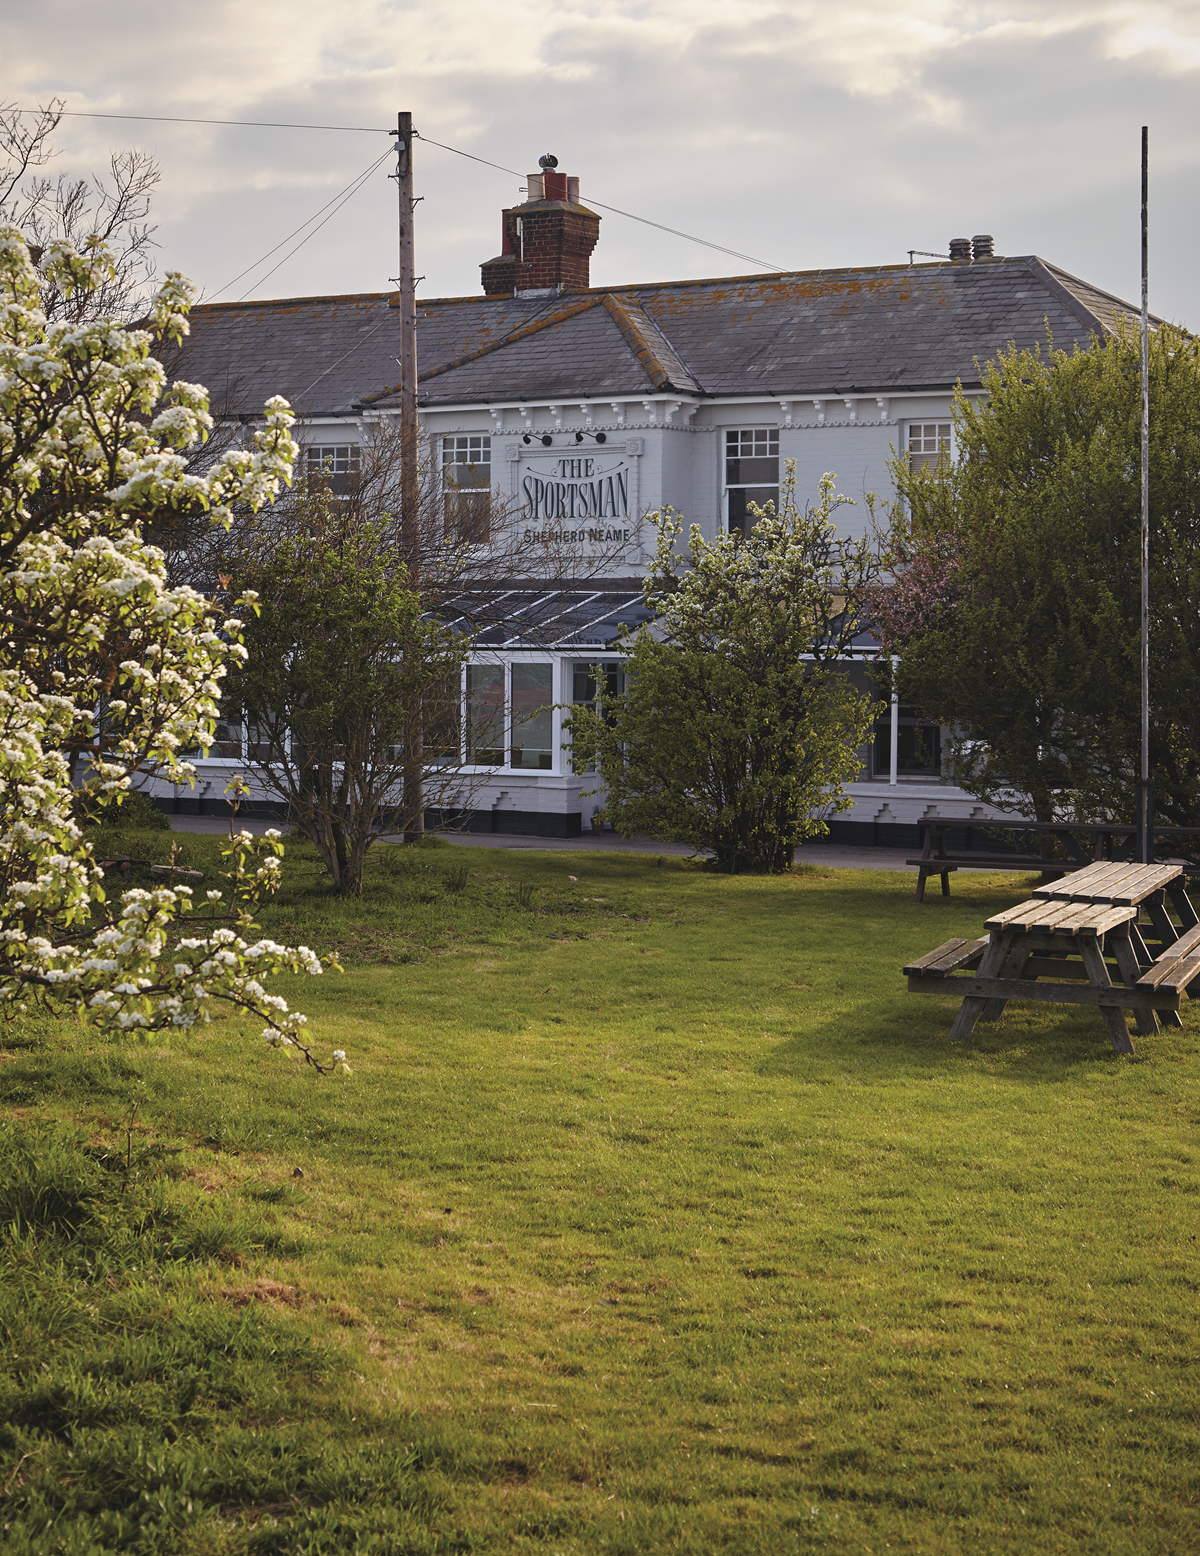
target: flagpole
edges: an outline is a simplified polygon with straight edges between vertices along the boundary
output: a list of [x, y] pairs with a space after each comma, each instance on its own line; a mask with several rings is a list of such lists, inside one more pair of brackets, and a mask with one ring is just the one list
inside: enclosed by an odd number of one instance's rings
[[1141, 133], [1141, 512], [1140, 539], [1141, 573], [1140, 628], [1141, 752], [1139, 795], [1139, 833], [1142, 846], [1141, 863], [1153, 863], [1154, 800], [1150, 774], [1149, 632], [1149, 408], [1150, 402], [1149, 361], [1148, 270], [1148, 126], [1143, 126]]

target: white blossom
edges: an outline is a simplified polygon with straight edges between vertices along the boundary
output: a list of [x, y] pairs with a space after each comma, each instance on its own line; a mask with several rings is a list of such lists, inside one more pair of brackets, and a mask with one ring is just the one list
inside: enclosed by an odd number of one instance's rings
[[[181, 452], [203, 440], [213, 423], [204, 389], [181, 381], [171, 386], [153, 352], [159, 340], [185, 336], [193, 288], [173, 271], [148, 306], [147, 328], [131, 330], [111, 318], [48, 325], [38, 306], [39, 278], [20, 232], [0, 225], [0, 639], [0, 1006], [22, 1011], [31, 993], [50, 1009], [76, 1009], [104, 1032], [192, 1027], [229, 1003], [263, 1017], [275, 1045], [297, 1049], [324, 1070], [298, 1036], [304, 1020], [260, 981], [281, 970], [321, 973], [312, 951], [249, 938], [256, 906], [278, 886], [281, 845], [276, 830], [261, 840], [242, 830], [226, 851], [232, 892], [208, 891], [203, 909], [194, 911], [189, 888], [131, 889], [115, 901], [72, 810], [77, 799], [69, 756], [91, 752], [76, 772], [91, 795], [122, 797], [147, 774], [187, 785], [195, 769], [180, 753], [211, 742], [227, 662], [245, 658], [239, 615], [221, 616], [196, 590], [168, 585], [164, 553], [142, 539], [143, 520], [165, 510], [201, 515], [228, 527], [234, 504], [253, 510], [275, 497], [297, 454], [287, 402], [272, 398], [250, 446], [230, 449], [197, 474]], [[81, 252], [55, 241], [41, 255], [41, 271], [69, 291], [96, 285], [112, 265], [102, 244]], [[34, 624], [32, 633], [13, 630], [17, 621]]]

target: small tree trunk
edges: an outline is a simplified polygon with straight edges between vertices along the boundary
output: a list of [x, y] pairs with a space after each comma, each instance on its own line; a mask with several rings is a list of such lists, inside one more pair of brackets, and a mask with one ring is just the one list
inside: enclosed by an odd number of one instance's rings
[[[1043, 862], [1043, 884], [1049, 878], [1057, 873], [1054, 869], [1054, 838], [1050, 832], [1040, 832], [1037, 836], [1037, 854]], [[1040, 822], [1048, 822], [1054, 819], [1052, 798], [1048, 792], [1040, 791], [1033, 794], [1035, 819]]]
[[405, 764], [403, 774], [404, 836], [406, 843], [418, 842], [424, 835], [423, 728], [423, 701], [419, 693], [410, 701], [406, 723]]

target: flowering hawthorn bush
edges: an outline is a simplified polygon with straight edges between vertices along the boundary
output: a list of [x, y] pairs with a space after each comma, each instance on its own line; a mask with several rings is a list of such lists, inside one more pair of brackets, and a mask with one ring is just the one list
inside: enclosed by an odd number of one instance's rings
[[212, 890], [201, 907], [174, 873], [158, 890], [126, 890], [115, 904], [76, 817], [89, 800], [122, 796], [137, 773], [187, 784], [195, 771], [183, 754], [209, 745], [227, 663], [243, 656], [238, 617], [221, 618], [196, 590], [167, 587], [162, 552], [142, 541], [142, 523], [166, 509], [205, 514], [228, 526], [234, 503], [258, 508], [289, 480], [296, 451], [287, 402], [275, 398], [266, 406], [266, 428], [246, 447], [230, 449], [198, 474], [184, 451], [203, 441], [213, 424], [201, 386], [167, 382], [154, 343], [186, 334], [191, 285], [172, 273], [152, 301], [144, 329], [128, 330], [112, 319], [49, 322], [39, 308], [39, 290], [50, 280], [65, 294], [98, 289], [112, 269], [98, 242], [82, 253], [63, 243], [48, 246], [36, 270], [20, 232], [0, 226], [0, 1008], [15, 1012], [33, 998], [53, 1008], [76, 1008], [100, 1029], [117, 1032], [193, 1026], [223, 1000], [264, 1018], [267, 1042], [299, 1050], [319, 1071], [344, 1067], [344, 1058], [321, 1064], [300, 1034], [305, 1019], [263, 988], [263, 978], [282, 970], [321, 972], [313, 952], [254, 938], [253, 910], [279, 883], [279, 835], [231, 837], [228, 899]]
[[709, 542], [693, 524], [682, 547], [683, 523], [669, 508], [646, 516], [657, 535], [655, 556], [643, 581], [643, 596], [654, 620], [620, 637], [615, 645], [625, 656], [625, 688], [605, 690], [605, 671], [596, 667], [597, 705], [573, 704], [563, 725], [572, 739], [578, 771], [597, 765], [605, 787], [604, 811], [618, 829], [712, 849], [719, 869], [781, 871], [791, 866], [797, 845], [828, 830], [826, 818], [851, 805], [843, 787], [861, 768], [857, 751], [871, 719], [871, 702], [852, 687], [840, 662], [861, 629], [863, 599], [877, 578], [879, 562], [868, 541], [837, 537], [833, 516], [846, 499], [835, 494], [833, 475], [822, 477], [816, 504], [797, 502], [794, 461], [788, 460], [778, 503], [752, 509], [756, 520], [747, 536], [724, 534]]
[[870, 597], [873, 618], [885, 652], [901, 652], [922, 635], [941, 629], [951, 630], [961, 603], [959, 558], [910, 554], [897, 548], [894, 558], [897, 571], [889, 587], [875, 589]]

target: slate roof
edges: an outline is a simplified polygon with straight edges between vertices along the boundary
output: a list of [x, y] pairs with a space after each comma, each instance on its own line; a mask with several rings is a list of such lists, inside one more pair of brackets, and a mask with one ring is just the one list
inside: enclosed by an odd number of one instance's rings
[[[418, 356], [421, 406], [535, 402], [676, 392], [689, 397], [810, 396], [930, 389], [980, 382], [979, 366], [1009, 344], [1045, 344], [1048, 329], [1056, 346], [1082, 345], [1138, 309], [1032, 255], [968, 263], [940, 263], [802, 272], [593, 289], [550, 297], [418, 300]], [[176, 375], [208, 384], [218, 412], [253, 414], [271, 394], [282, 393], [305, 417], [390, 407], [399, 382], [398, 322], [394, 294], [361, 294], [199, 306], [192, 312], [192, 335], [171, 368]]]

